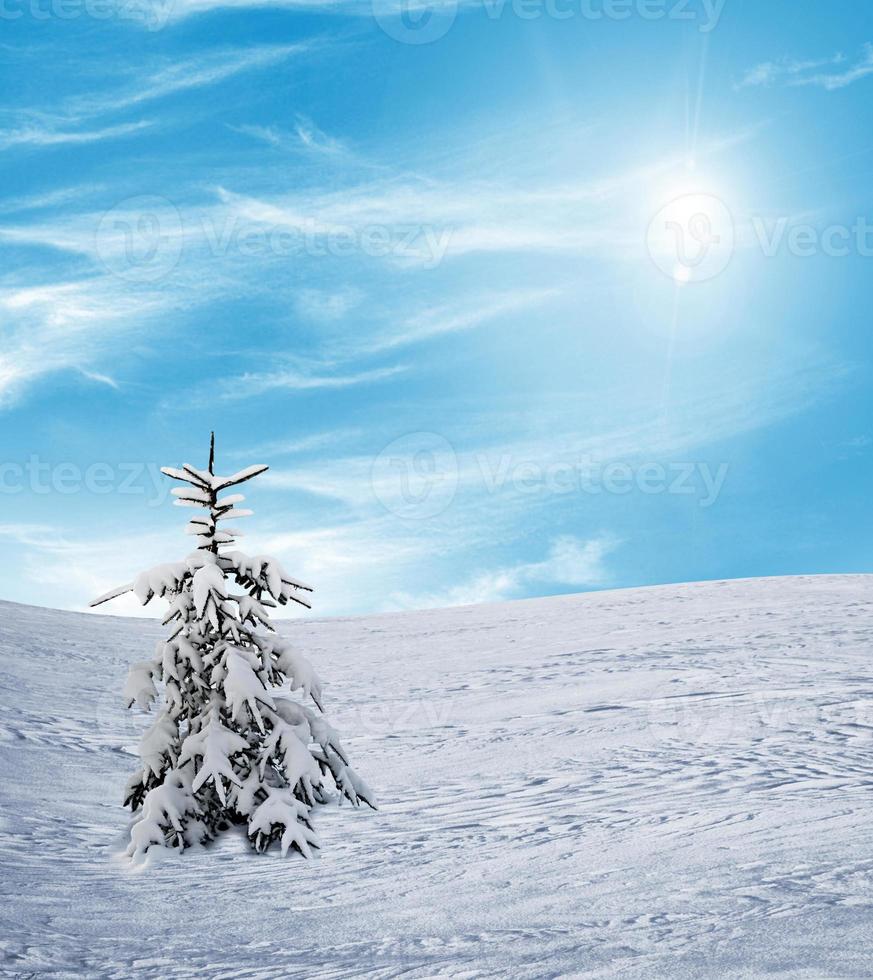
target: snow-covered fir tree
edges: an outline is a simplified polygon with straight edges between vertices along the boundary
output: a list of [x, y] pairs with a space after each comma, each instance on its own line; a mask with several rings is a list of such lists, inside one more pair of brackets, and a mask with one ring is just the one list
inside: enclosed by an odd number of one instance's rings
[[207, 469], [166, 467], [161, 472], [185, 485], [173, 489], [176, 505], [204, 509], [207, 514], [191, 518], [186, 530], [195, 538], [196, 548], [186, 559], [145, 570], [133, 582], [96, 599], [92, 607], [132, 591], [144, 605], [157, 596], [170, 601], [164, 624], [173, 626], [167, 640], [158, 642], [152, 659], [132, 665], [124, 693], [125, 702], [147, 710], [157, 700], [161, 705], [139, 745], [141, 768], [130, 777], [124, 801], [135, 813], [128, 853], [138, 859], [154, 846], [179, 848], [207, 841], [231, 824], [245, 824], [251, 845], [261, 852], [277, 840], [283, 856], [292, 848], [309, 857], [318, 843], [311, 819], [313, 808], [336, 797], [375, 808], [374, 794], [351, 768], [336, 732], [323, 716], [322, 686], [310, 662], [270, 626], [268, 609], [291, 601], [310, 608], [305, 596], [313, 589], [289, 576], [273, 557], [249, 556], [233, 547], [240, 533], [223, 522], [249, 515], [240, 493], [222, 494], [267, 470], [266, 465], [253, 466], [226, 477], [214, 474], [214, 435]]

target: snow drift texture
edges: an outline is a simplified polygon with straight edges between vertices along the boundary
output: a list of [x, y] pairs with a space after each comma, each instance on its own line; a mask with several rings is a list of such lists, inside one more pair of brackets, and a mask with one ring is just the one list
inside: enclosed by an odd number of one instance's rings
[[156, 624], [0, 604], [0, 720], [2, 764], [2, 949], [6, 974], [109, 977], [503, 976], [741, 977], [870, 975], [873, 928], [873, 578], [820, 577], [690, 585], [379, 617], [283, 623], [282, 632], [307, 650], [329, 680], [325, 704], [380, 792], [380, 813], [322, 808], [317, 823], [325, 848], [310, 862], [251, 854], [242, 830], [224, 835], [203, 851], [167, 852], [147, 870], [134, 872], [124, 858], [124, 814], [118, 796], [142, 732], [141, 718], [125, 712], [117, 698], [129, 664], [166, 631]]

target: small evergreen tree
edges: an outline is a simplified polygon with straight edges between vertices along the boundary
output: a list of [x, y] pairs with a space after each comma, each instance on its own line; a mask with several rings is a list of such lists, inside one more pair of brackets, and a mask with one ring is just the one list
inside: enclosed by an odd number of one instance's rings
[[[278, 840], [283, 857], [292, 847], [308, 858], [319, 843], [310, 820], [314, 806], [331, 801], [331, 782], [341, 799], [375, 808], [373, 793], [350, 767], [336, 732], [322, 716], [322, 686], [310, 662], [270, 626], [268, 609], [292, 601], [309, 608], [305, 595], [312, 588], [290, 577], [274, 559], [231, 550], [239, 533], [221, 522], [250, 515], [241, 505], [242, 494], [219, 495], [266, 471], [266, 465], [253, 466], [227, 477], [214, 474], [214, 434], [206, 472], [185, 464], [181, 469], [163, 468], [162, 473], [186, 485], [172, 489], [177, 505], [204, 509], [207, 515], [192, 518], [186, 529], [198, 546], [186, 559], [144, 571], [132, 582], [93, 601], [92, 607], [132, 591], [144, 605], [156, 596], [169, 599], [169, 610], [162, 623], [174, 625], [170, 636], [157, 644], [153, 659], [132, 665], [124, 693], [126, 703], [148, 710], [163, 686], [162, 706], [140, 742], [141, 767], [129, 780], [123, 802], [136, 813], [128, 854], [137, 859], [154, 846], [179, 848], [206, 841], [230, 824], [245, 824], [252, 847], [261, 852]], [[303, 702], [309, 697], [317, 711]]]

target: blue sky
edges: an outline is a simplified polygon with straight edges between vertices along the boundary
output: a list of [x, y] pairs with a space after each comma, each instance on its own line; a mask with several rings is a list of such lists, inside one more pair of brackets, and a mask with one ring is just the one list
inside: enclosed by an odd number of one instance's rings
[[735, 0], [491, 0], [403, 10], [391, 0], [361, 3], [183, 0], [2, 0], [0, 271], [3, 598], [75, 609], [143, 567], [185, 554], [185, 511], [172, 508], [159, 465], [203, 464], [213, 427], [222, 469], [268, 462], [271, 472], [250, 485], [247, 550], [271, 553], [316, 587], [315, 611], [325, 616], [688, 580], [801, 573], [871, 571], [871, 263], [873, 259], [873, 13], [863, 7]]

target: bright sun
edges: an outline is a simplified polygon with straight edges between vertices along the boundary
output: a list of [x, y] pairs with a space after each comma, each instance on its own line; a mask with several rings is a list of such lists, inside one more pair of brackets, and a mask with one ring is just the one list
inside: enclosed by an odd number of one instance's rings
[[733, 254], [735, 238], [733, 216], [722, 192], [716, 192], [703, 179], [688, 182], [659, 195], [647, 230], [646, 243], [649, 254], [657, 267], [679, 285], [709, 280], [720, 274], [727, 266]]

